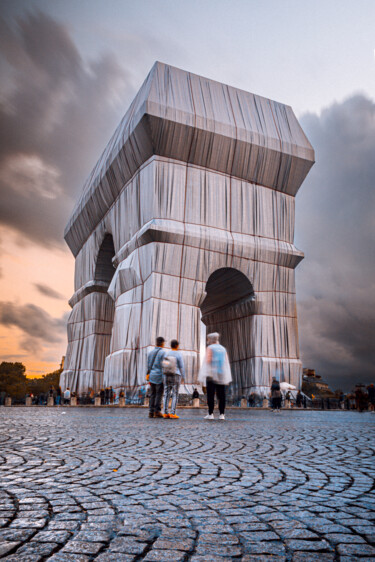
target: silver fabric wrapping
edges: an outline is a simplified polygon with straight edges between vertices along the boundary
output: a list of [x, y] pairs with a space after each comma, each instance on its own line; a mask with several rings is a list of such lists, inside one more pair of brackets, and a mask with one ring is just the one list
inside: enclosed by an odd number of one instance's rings
[[233, 379], [232, 388], [234, 395], [248, 394], [251, 389], [263, 393], [274, 375], [300, 388], [302, 368], [299, 358], [294, 269], [304, 255], [294, 247], [294, 196], [313, 163], [314, 152], [289, 107], [162, 64], [156, 63], [88, 180], [66, 229], [66, 239], [76, 258], [75, 293], [70, 302], [73, 308], [68, 325], [68, 349], [61, 383], [80, 392], [111, 385], [115, 388], [135, 388], [145, 383], [147, 351], [151, 349], [157, 336], [161, 335], [168, 341], [177, 337], [185, 361], [188, 383], [195, 382], [200, 366], [200, 317], [210, 332], [218, 331], [229, 355]]

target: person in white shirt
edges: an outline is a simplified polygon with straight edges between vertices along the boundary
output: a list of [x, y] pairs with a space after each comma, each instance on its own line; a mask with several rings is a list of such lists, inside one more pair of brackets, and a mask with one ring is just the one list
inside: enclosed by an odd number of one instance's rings
[[64, 403], [65, 405], [70, 403], [70, 399], [71, 395], [70, 389], [68, 386], [64, 393]]

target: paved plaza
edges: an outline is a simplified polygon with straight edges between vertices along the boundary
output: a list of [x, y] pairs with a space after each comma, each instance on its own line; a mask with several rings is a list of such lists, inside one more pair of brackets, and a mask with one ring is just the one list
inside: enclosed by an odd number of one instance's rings
[[203, 421], [204, 410], [183, 409], [179, 420], [149, 419], [144, 408], [4, 408], [0, 408], [0, 557], [5, 560], [102, 561], [218, 562], [222, 560], [260, 561], [309, 560], [330, 561], [375, 560], [374, 424], [375, 415], [344, 412], [284, 411], [279, 414], [266, 411], [229, 409], [226, 421]]

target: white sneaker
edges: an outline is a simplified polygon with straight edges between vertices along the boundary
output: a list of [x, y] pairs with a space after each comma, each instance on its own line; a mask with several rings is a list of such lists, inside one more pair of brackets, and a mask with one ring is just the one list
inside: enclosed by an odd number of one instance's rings
[[219, 419], [221, 420], [225, 420], [225, 415], [224, 414], [220, 414]]
[[214, 420], [214, 415], [212, 414], [208, 414], [203, 418], [209, 420]]

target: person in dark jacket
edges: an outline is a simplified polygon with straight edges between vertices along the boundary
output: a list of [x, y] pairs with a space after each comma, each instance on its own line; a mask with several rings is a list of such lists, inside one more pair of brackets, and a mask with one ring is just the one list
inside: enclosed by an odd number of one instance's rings
[[371, 383], [367, 388], [369, 403], [370, 409], [371, 411], [375, 411], [375, 387], [373, 383]]
[[99, 396], [100, 394], [100, 400], [101, 400], [100, 404], [103, 405], [105, 404], [105, 390], [102, 388], [100, 391]]
[[274, 377], [273, 376], [271, 387], [271, 406], [273, 411], [280, 411], [281, 407], [282, 400], [282, 396], [279, 381]]
[[61, 399], [62, 393], [61, 388], [62, 387], [58, 386], [56, 392], [56, 405], [60, 405], [61, 403]]
[[192, 399], [196, 399], [199, 398], [199, 393], [197, 389], [195, 387], [192, 394]]

